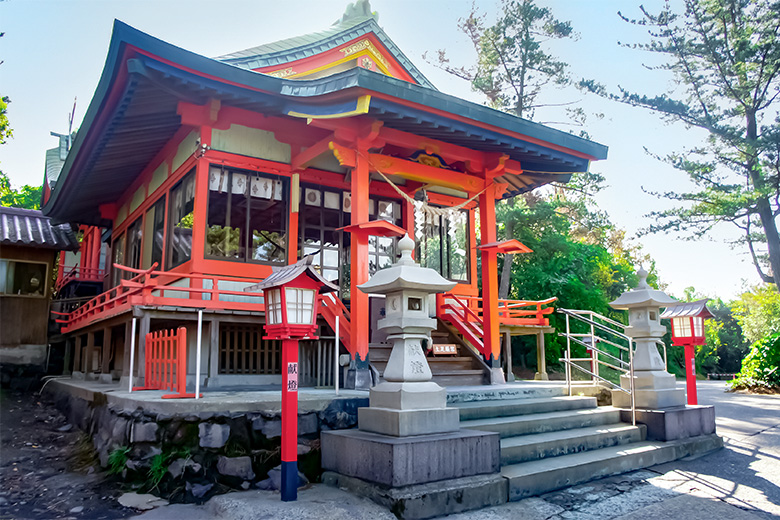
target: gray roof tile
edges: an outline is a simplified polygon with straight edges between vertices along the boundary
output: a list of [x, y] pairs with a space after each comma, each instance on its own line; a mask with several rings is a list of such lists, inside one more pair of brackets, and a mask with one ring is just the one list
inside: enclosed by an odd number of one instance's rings
[[16, 208], [0, 207], [0, 245], [15, 245], [60, 250], [69, 250], [74, 251], [79, 249], [79, 243], [69, 224], [51, 225], [50, 218], [45, 216], [38, 210], [31, 210]]

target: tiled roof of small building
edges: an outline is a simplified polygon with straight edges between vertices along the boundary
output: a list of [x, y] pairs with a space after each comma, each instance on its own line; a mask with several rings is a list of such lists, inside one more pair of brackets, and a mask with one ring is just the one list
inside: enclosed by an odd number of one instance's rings
[[13, 245], [60, 250], [69, 250], [74, 251], [79, 249], [79, 244], [75, 234], [69, 224], [52, 225], [49, 217], [44, 216], [41, 211], [16, 208], [0, 207], [0, 245]]

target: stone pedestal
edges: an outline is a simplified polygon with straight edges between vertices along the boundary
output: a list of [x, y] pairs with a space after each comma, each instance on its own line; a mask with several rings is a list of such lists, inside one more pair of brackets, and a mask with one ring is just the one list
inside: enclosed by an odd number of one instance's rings
[[446, 391], [435, 382], [383, 382], [370, 390], [370, 407], [358, 409], [358, 426], [360, 430], [394, 436], [422, 435], [457, 431], [459, 427], [459, 411], [455, 408], [446, 408]]
[[358, 430], [338, 430], [321, 432], [323, 469], [385, 486], [396, 487], [498, 472], [500, 468], [499, 433], [467, 430], [422, 436], [394, 437]]

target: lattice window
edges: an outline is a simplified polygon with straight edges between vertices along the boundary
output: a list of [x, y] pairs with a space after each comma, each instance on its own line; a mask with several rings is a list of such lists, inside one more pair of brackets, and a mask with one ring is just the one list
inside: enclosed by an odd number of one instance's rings
[[220, 327], [219, 356], [219, 374], [273, 375], [281, 373], [281, 341], [262, 340], [263, 333], [262, 326], [229, 324], [222, 323]]

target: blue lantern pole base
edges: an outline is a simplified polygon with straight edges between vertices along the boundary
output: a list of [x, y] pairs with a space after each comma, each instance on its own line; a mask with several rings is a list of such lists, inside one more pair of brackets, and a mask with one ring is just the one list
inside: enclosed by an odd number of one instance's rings
[[281, 500], [285, 502], [293, 501], [297, 501], [297, 489], [299, 481], [298, 474], [297, 461], [281, 461]]

